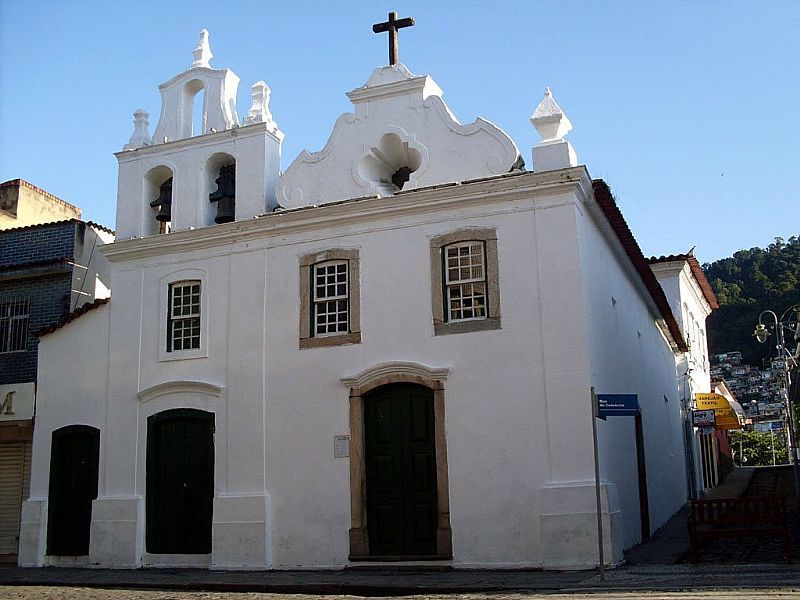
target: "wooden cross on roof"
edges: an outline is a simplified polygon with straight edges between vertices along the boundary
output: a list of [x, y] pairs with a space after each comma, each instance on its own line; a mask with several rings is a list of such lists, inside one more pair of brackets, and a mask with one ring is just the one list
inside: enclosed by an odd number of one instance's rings
[[398, 19], [396, 12], [390, 12], [388, 16], [388, 21], [382, 23], [374, 24], [372, 28], [374, 33], [389, 32], [389, 66], [397, 65], [399, 54], [398, 29], [413, 26], [415, 22], [413, 17]]

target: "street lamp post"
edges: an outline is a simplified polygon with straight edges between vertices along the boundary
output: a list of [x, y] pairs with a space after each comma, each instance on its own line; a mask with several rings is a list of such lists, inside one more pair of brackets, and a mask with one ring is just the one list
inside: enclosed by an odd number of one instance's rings
[[[800, 357], [800, 343], [794, 352], [786, 348], [784, 330], [789, 331], [796, 343], [800, 337], [800, 303], [786, 309], [780, 317], [771, 310], [764, 310], [759, 314], [758, 323], [753, 334], [759, 343], [765, 343], [773, 330], [776, 336], [776, 348], [778, 356], [782, 363], [781, 374], [781, 392], [786, 412], [789, 453], [789, 459], [793, 466], [796, 496], [800, 497], [800, 463], [798, 459], [794, 421], [789, 395], [791, 380], [792, 370], [797, 368]], [[763, 320], [765, 315], [771, 316], [773, 322], [764, 324]]]

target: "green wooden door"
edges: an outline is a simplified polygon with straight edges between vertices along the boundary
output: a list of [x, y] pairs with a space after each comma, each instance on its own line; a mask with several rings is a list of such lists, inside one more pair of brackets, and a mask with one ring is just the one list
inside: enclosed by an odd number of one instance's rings
[[431, 555], [436, 553], [436, 523], [437, 511], [433, 392], [426, 387], [412, 384], [398, 384], [379, 388], [365, 397], [365, 444], [367, 523], [370, 555], [397, 556]]
[[96, 428], [78, 425], [61, 428], [53, 432], [52, 437], [48, 505], [47, 554], [58, 556], [80, 556], [89, 554], [92, 500], [97, 498], [98, 488], [99, 442], [100, 432]]
[[151, 553], [207, 554], [211, 552], [211, 532], [213, 509], [214, 463], [213, 442], [214, 414], [186, 408], [159, 413], [148, 418], [146, 489], [146, 550]]

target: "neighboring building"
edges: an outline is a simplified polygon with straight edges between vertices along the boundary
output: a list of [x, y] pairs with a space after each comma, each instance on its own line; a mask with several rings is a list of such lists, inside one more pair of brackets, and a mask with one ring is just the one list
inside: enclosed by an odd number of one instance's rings
[[[661, 525], [687, 500], [687, 481], [677, 363], [689, 348], [667, 299], [603, 181], [592, 180], [564, 136], [572, 127], [548, 90], [531, 119], [544, 139], [533, 148], [533, 172], [524, 171], [517, 145], [491, 122], [458, 123], [431, 77], [413, 75], [401, 64], [376, 69], [365, 85], [349, 93], [355, 111], [339, 118], [323, 151], [301, 154], [279, 178], [281, 133], [268, 110], [269, 89], [262, 81], [252, 87], [253, 105], [241, 125], [235, 112], [236, 75], [213, 67], [204, 34], [191, 67], [162, 85], [162, 114], [151, 138], [145, 111], [137, 111], [135, 133], [119, 158], [118, 241], [100, 249], [112, 264], [114, 299], [42, 338], [31, 489], [24, 511], [20, 565], [86, 564], [104, 567], [199, 566], [218, 568], [338, 568], [366, 561], [438, 561], [452, 566], [578, 568], [598, 563], [590, 391], [639, 394], [640, 415], [598, 421], [605, 555], [611, 563]], [[192, 131], [192, 105], [204, 93], [202, 131]]]
[[701, 266], [691, 250], [685, 254], [649, 258], [649, 263], [668, 299], [671, 309], [678, 319], [680, 330], [689, 351], [678, 356], [677, 369], [686, 447], [687, 469], [692, 497], [697, 498], [703, 491], [715, 487], [721, 478], [720, 462], [718, 445], [714, 440], [718, 432], [704, 434], [694, 427], [692, 421], [695, 393], [712, 393], [706, 322], [711, 312], [720, 306]]
[[749, 428], [766, 432], [783, 430], [786, 416], [783, 387], [784, 362], [779, 359], [766, 360], [762, 369], [746, 364], [742, 364], [741, 352], [729, 352], [713, 356], [712, 377], [716, 380], [724, 380], [741, 404], [750, 423]]
[[[71, 219], [0, 231], [0, 562], [16, 561], [22, 501], [28, 494], [37, 372], [37, 331], [60, 323], [72, 310], [99, 297], [108, 297], [109, 269], [108, 262], [97, 247], [114, 239], [111, 231], [95, 224]], [[54, 213], [69, 205], [44, 192], [37, 190], [39, 200], [52, 202], [55, 207]], [[79, 362], [83, 348], [75, 347], [68, 350], [63, 358], [70, 361]], [[39, 189], [17, 179], [15, 189], [19, 190]], [[9, 186], [2, 184], [0, 191], [7, 191]], [[42, 207], [41, 213], [47, 213], [46, 207]]]
[[[707, 480], [707, 487], [713, 487], [727, 475], [734, 468], [733, 454], [730, 442], [729, 429], [717, 429], [711, 439], [706, 436], [701, 436], [702, 441], [711, 446], [710, 451], [702, 453], [703, 459], [712, 463], [704, 467], [703, 472]], [[712, 392], [724, 397], [735, 414], [740, 423], [745, 423], [745, 412], [728, 386], [725, 381], [712, 381]]]
[[81, 213], [80, 209], [35, 186], [21, 179], [16, 179], [0, 183], [0, 230], [81, 218]]

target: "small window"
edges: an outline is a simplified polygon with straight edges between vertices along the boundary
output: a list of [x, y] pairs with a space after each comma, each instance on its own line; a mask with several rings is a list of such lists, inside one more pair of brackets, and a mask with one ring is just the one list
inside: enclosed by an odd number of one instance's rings
[[314, 336], [336, 335], [348, 332], [349, 316], [348, 267], [347, 261], [334, 261], [314, 265], [313, 276], [314, 299], [313, 308]]
[[201, 323], [200, 312], [201, 308], [200, 295], [200, 281], [183, 281], [169, 284], [169, 293], [167, 333], [167, 352], [200, 349], [200, 339]]
[[332, 249], [307, 255], [300, 258], [300, 348], [308, 348], [360, 343], [359, 255], [358, 250], [344, 249]]
[[445, 247], [444, 257], [445, 263], [445, 284], [447, 307], [446, 321], [463, 321], [487, 318], [486, 294], [485, 248], [483, 242], [470, 241], [456, 244]]
[[497, 329], [501, 328], [497, 235], [494, 228], [469, 228], [434, 237], [430, 241], [431, 258], [432, 306], [434, 334], [438, 335]]
[[9, 301], [0, 303], [0, 353], [23, 352], [27, 350], [29, 311], [29, 301], [26, 299], [16, 299]]

